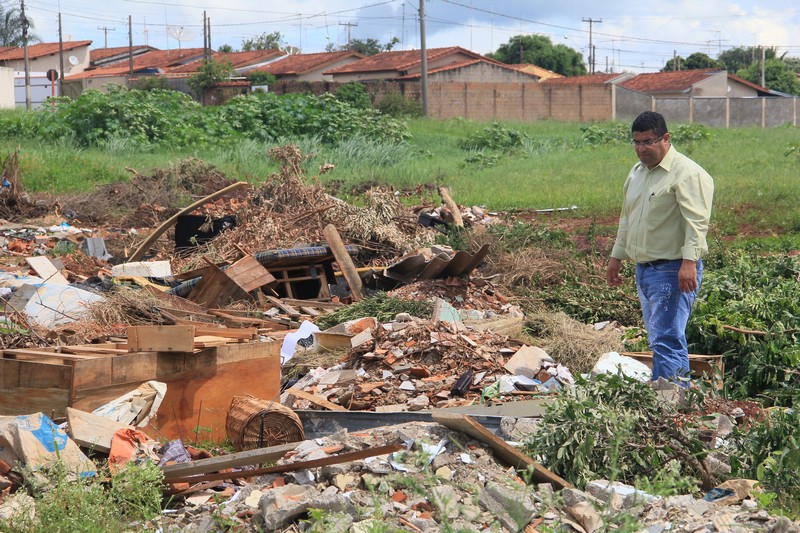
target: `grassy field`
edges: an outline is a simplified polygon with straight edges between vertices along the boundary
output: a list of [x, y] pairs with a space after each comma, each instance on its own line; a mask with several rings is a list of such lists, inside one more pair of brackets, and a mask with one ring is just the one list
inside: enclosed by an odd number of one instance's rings
[[[633, 149], [623, 141], [592, 145], [582, 141], [582, 124], [553, 122], [503, 123], [504, 128], [526, 134], [521, 147], [509, 154], [498, 151], [469, 152], [458, 145], [470, 135], [486, 130], [488, 124], [455, 119], [442, 121], [416, 119], [408, 122], [413, 137], [407, 146], [377, 146], [357, 137], [332, 148], [314, 139], [299, 140], [301, 151], [312, 156], [307, 162], [309, 176], [324, 162], [337, 166], [320, 180], [345, 197], [366, 183], [389, 184], [402, 189], [412, 189], [422, 184], [449, 185], [457, 202], [500, 210], [526, 210], [578, 206], [578, 210], [559, 216], [606, 218], [618, 215], [622, 183], [631, 165], [637, 161]], [[800, 138], [795, 127], [772, 128], [710, 129], [710, 139], [676, 147], [705, 167], [715, 179], [716, 190], [712, 234], [723, 238], [737, 235], [768, 236], [797, 235], [800, 229], [800, 152], [786, 153]], [[193, 151], [137, 150], [120, 141], [103, 150], [79, 148], [67, 142], [52, 144], [21, 139], [0, 140], [0, 153], [6, 154], [19, 145], [22, 163], [23, 185], [28, 192], [64, 193], [90, 190], [97, 185], [129, 178], [126, 166], [144, 174], [192, 155], [216, 165], [231, 177], [258, 183], [278, 168], [267, 156], [269, 147], [290, 141], [268, 144], [248, 140], [237, 144], [233, 149], [213, 148]], [[610, 128], [611, 124], [598, 124], [599, 128]]]

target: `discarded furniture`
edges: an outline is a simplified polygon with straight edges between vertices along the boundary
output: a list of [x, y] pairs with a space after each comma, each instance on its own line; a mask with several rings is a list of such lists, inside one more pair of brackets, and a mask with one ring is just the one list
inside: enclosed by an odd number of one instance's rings
[[[296, 248], [271, 250], [254, 253], [253, 257], [275, 277], [277, 282], [273, 287], [279, 297], [297, 299], [330, 298], [329, 285], [335, 283], [335, 276], [332, 265], [335, 258], [329, 246], [321, 245], [319, 246], [305, 246]], [[179, 285], [170, 289], [169, 293], [183, 297], [188, 297], [192, 291], [201, 281], [202, 276], [185, 281]], [[350, 256], [358, 254], [359, 248], [353, 245], [346, 245], [345, 249]], [[225, 270], [229, 267], [223, 266], [221, 270]]]
[[155, 418], [145, 430], [155, 436], [163, 435], [168, 438], [210, 438], [221, 441], [226, 437], [225, 425], [227, 412], [234, 395], [247, 394], [263, 398], [276, 398], [280, 390], [279, 342], [241, 342], [182, 352], [150, 351], [129, 352], [126, 344], [103, 344], [34, 349], [1, 350], [0, 363], [0, 415], [17, 415], [41, 411], [56, 417], [66, 416], [67, 406], [89, 412], [151, 379], [167, 383], [167, 393]]

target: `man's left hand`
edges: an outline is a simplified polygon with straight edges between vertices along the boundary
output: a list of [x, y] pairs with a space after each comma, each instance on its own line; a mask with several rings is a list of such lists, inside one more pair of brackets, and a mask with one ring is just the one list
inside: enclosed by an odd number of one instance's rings
[[678, 272], [679, 288], [680, 291], [686, 293], [691, 292], [697, 289], [697, 277], [696, 262], [684, 259]]

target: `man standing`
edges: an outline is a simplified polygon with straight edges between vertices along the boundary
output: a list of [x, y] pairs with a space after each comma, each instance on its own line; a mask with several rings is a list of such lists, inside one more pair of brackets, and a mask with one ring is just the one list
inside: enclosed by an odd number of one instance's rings
[[707, 252], [706, 236], [709, 224], [714, 186], [711, 176], [695, 162], [680, 153], [672, 146], [664, 116], [655, 112], [643, 112], [632, 123], [632, 143], [640, 161], [633, 166], [623, 186], [623, 203], [616, 240], [605, 272], [609, 286], [619, 286], [623, 281], [620, 275], [621, 260], [630, 259], [636, 262], [636, 284], [653, 359], [653, 381], [662, 377], [672, 380], [689, 377], [689, 361], [685, 330], [702, 277], [702, 255]]

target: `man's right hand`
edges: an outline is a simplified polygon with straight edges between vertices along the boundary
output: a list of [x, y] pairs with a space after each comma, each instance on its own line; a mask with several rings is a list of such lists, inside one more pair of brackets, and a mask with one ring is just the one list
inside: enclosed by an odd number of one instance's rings
[[622, 285], [624, 280], [620, 275], [621, 264], [621, 260], [616, 258], [610, 258], [607, 266], [606, 271], [607, 284], [613, 287]]

